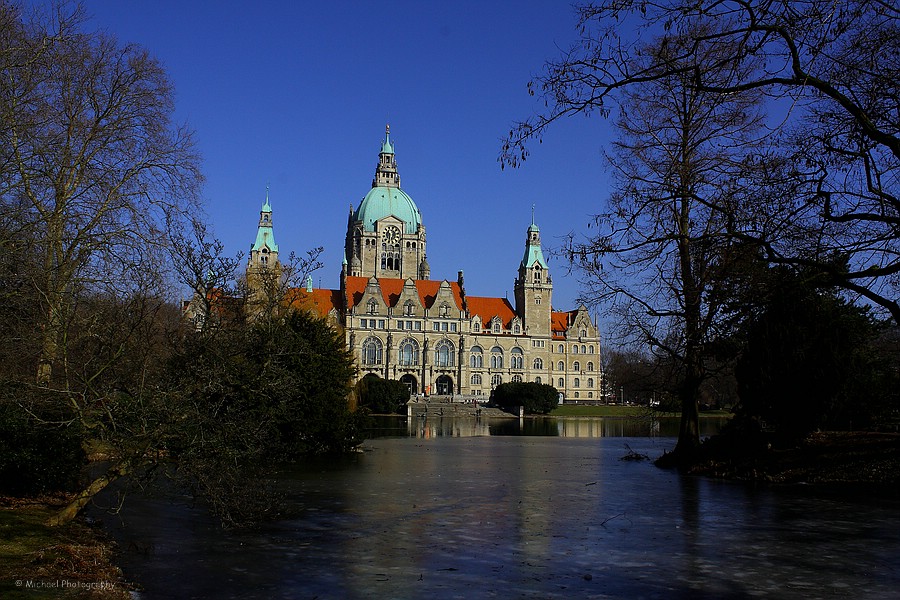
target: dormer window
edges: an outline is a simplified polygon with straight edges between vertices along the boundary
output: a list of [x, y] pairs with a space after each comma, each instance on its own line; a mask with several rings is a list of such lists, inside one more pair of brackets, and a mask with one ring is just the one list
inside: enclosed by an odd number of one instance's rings
[[374, 299], [370, 299], [367, 305], [368, 313], [369, 314], [376, 314], [377, 310], [377, 303]]
[[449, 317], [450, 309], [450, 308], [449, 304], [445, 303], [441, 305], [440, 310], [440, 316], [443, 317]]
[[404, 314], [408, 316], [409, 316], [413, 315], [414, 309], [414, 305], [412, 301], [408, 299], [404, 305]]
[[493, 333], [497, 334], [501, 332], [501, 324], [499, 319], [498, 318], [494, 318], [492, 322], [492, 329]]

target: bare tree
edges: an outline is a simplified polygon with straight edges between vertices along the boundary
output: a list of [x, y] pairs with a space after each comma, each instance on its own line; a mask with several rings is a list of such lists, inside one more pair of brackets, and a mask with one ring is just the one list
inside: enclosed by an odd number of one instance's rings
[[291, 252], [286, 261], [267, 267], [249, 268], [245, 279], [238, 283], [247, 302], [246, 310], [250, 316], [270, 316], [281, 314], [290, 309], [294, 301], [302, 295], [302, 290], [307, 287], [314, 272], [322, 267], [320, 257], [324, 249], [320, 246], [306, 251], [302, 256]]
[[[693, 87], [689, 74], [676, 69], [682, 43], [690, 43], [689, 38], [668, 38], [643, 48], [640, 55], [672, 61], [670, 76], [656, 78], [640, 87], [622, 90], [617, 128], [620, 135], [607, 159], [614, 175], [615, 189], [604, 212], [594, 217], [592, 226], [597, 232], [585, 240], [572, 234], [565, 251], [583, 276], [588, 301], [609, 303], [620, 318], [623, 337], [650, 346], [679, 368], [677, 394], [683, 412], [676, 452], [686, 456], [699, 445], [699, 408], [701, 387], [707, 376], [708, 345], [719, 335], [727, 314], [729, 275], [745, 250], [730, 233], [747, 199], [739, 184], [755, 171], [750, 156], [760, 148], [759, 134], [761, 122], [759, 93], [745, 92], [725, 97]], [[741, 74], [725, 69], [718, 74], [723, 84]], [[717, 52], [706, 58], [715, 61]]]
[[42, 385], [54, 384], [54, 371], [65, 359], [66, 329], [72, 317], [77, 294], [102, 282], [125, 281], [154, 262], [154, 256], [165, 243], [164, 228], [167, 216], [193, 211], [201, 175], [189, 130], [172, 124], [173, 91], [160, 63], [138, 46], [122, 45], [104, 33], [85, 34], [75, 31], [81, 17], [77, 7], [66, 13], [66, 6], [26, 19], [6, 3], [0, 9], [10, 28], [5, 34], [0, 89], [2, 165], [2, 191], [4, 205], [15, 204], [24, 214], [22, 221], [35, 241], [35, 253], [41, 258], [39, 276], [33, 283], [40, 296], [44, 316], [36, 380]]
[[[515, 125], [504, 145], [500, 163], [514, 166], [527, 158], [527, 141], [540, 138], [552, 123], [565, 116], [597, 110], [605, 113], [619, 90], [678, 75], [687, 76], [698, 91], [723, 96], [754, 89], [766, 93], [781, 121], [774, 126], [786, 160], [773, 185], [793, 197], [774, 197], [764, 212], [772, 218], [746, 224], [735, 233], [757, 244], [771, 262], [816, 267], [838, 284], [889, 312], [900, 323], [897, 294], [900, 278], [900, 192], [900, 121], [898, 83], [900, 79], [900, 9], [893, 1], [865, 0], [606, 0], [578, 7], [581, 41], [559, 60], [548, 63], [544, 73], [530, 84], [530, 92], [544, 96], [548, 111]], [[659, 35], [663, 45], [686, 36], [690, 43], [680, 44], [676, 61], [670, 54], [644, 54], [640, 38]], [[725, 67], [743, 75], [722, 83], [717, 74]], [[717, 60], [708, 60], [712, 50], [719, 52]]]
[[176, 221], [170, 222], [167, 228], [170, 244], [173, 270], [179, 283], [189, 289], [192, 297], [187, 308], [189, 318], [198, 331], [205, 332], [221, 323], [221, 316], [243, 316], [245, 300], [238, 285], [238, 271], [242, 258], [241, 252], [232, 257], [224, 255], [224, 243], [212, 236], [206, 223], [195, 217], [186, 222]]

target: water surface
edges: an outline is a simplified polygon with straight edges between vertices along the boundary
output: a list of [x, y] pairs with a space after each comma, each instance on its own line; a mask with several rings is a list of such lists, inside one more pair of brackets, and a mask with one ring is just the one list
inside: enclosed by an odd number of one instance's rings
[[406, 435], [368, 441], [362, 454], [340, 461], [314, 461], [284, 474], [281, 482], [289, 496], [293, 517], [250, 531], [223, 531], [198, 508], [191, 509], [163, 500], [131, 498], [115, 531], [127, 553], [122, 559], [126, 575], [145, 585], [144, 598], [703, 598], [891, 598], [900, 590], [900, 508], [896, 500], [845, 497], [807, 486], [769, 487], [685, 477], [655, 467], [648, 461], [620, 461], [629, 449], [655, 457], [674, 446], [673, 438], [524, 436], [519, 435], [415, 437]]

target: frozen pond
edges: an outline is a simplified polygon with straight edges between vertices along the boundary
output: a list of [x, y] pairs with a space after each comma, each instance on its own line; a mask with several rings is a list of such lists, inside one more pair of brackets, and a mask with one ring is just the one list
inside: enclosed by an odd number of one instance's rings
[[668, 437], [602, 437], [487, 435], [467, 437], [450, 434], [415, 436], [413, 428], [402, 437], [381, 437], [366, 443], [366, 452], [342, 461], [317, 461], [283, 475], [295, 517], [251, 531], [223, 531], [200, 510], [132, 496], [123, 512], [124, 529], [109, 515], [102, 517], [121, 542], [125, 575], [146, 587], [142, 598], [467, 598], [896, 598], [900, 589], [900, 501], [839, 495], [809, 486], [769, 487], [682, 477], [643, 461], [621, 461], [627, 447], [655, 458], [675, 443]]

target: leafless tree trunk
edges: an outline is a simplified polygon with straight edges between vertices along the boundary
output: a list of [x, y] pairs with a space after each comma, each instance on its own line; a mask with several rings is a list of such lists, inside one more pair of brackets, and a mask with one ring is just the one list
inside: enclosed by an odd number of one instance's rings
[[[585, 240], [572, 236], [565, 251], [584, 276], [588, 301], [608, 303], [621, 318], [622, 333], [665, 354], [679, 366], [678, 392], [682, 416], [676, 452], [687, 455], [699, 446], [699, 392], [707, 374], [705, 366], [709, 343], [718, 335], [723, 322], [727, 276], [740, 250], [730, 231], [742, 200], [733, 182], [746, 177], [749, 168], [746, 157], [759, 149], [759, 93], [738, 93], [726, 99], [694, 88], [688, 75], [672, 68], [673, 74], [622, 92], [617, 126], [620, 136], [607, 158], [615, 177], [615, 189], [606, 211], [594, 218], [595, 234]], [[689, 43], [688, 38], [647, 45], [642, 54], [677, 60], [680, 43]], [[723, 81], [736, 75], [727, 70], [719, 74]], [[713, 62], [718, 54], [712, 53], [706, 58]]]

